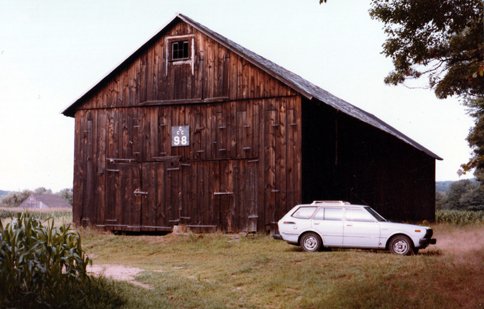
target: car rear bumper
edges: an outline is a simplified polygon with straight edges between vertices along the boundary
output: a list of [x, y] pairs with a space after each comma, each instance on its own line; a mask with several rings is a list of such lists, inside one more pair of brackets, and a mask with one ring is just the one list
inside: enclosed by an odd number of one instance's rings
[[278, 233], [274, 233], [273, 235], [272, 233], [272, 238], [278, 240], [283, 240], [282, 235], [281, 235]]

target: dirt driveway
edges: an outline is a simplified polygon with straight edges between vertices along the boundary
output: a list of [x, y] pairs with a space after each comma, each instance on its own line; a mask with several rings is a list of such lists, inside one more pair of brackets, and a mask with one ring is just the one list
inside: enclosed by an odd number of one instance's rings
[[441, 252], [444, 255], [452, 255], [459, 261], [467, 263], [472, 262], [478, 263], [482, 269], [484, 265], [482, 258], [484, 254], [484, 226], [479, 226], [467, 227], [465, 226], [461, 227], [455, 226], [457, 227], [450, 227], [440, 234], [438, 231], [434, 233], [434, 237], [437, 238], [437, 243], [435, 246], [431, 246], [426, 250], [430, 253], [436, 250]]
[[139, 268], [116, 264], [97, 264], [88, 266], [87, 269], [88, 273], [97, 276], [101, 276], [115, 280], [120, 281], [125, 281], [137, 286], [147, 289], [152, 289], [152, 286], [140, 282], [135, 279], [138, 274], [145, 270]]

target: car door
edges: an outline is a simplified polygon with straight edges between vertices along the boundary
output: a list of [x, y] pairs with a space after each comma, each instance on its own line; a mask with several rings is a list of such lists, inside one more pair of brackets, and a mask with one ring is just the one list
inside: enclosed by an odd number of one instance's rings
[[319, 233], [322, 237], [324, 246], [340, 247], [343, 243], [343, 208], [339, 207], [320, 207], [314, 215], [312, 221], [313, 229]]
[[345, 212], [343, 244], [344, 247], [367, 248], [378, 248], [380, 244], [380, 224], [372, 215], [362, 208], [351, 208], [347, 207]]

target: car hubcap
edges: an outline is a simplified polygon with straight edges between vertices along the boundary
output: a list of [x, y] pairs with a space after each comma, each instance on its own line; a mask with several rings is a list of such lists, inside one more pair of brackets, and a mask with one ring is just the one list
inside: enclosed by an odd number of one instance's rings
[[310, 237], [306, 239], [304, 243], [306, 249], [310, 250], [314, 250], [316, 248], [317, 244], [317, 240], [313, 237]]
[[402, 240], [396, 242], [393, 247], [395, 252], [399, 254], [405, 254], [408, 250], [408, 243], [406, 241]]

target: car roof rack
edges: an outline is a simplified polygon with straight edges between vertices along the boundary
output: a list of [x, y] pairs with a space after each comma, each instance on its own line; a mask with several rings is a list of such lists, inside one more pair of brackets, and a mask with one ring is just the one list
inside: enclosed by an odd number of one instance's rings
[[352, 205], [349, 202], [340, 200], [316, 200], [312, 202], [312, 205], [322, 205], [326, 204], [337, 205]]

